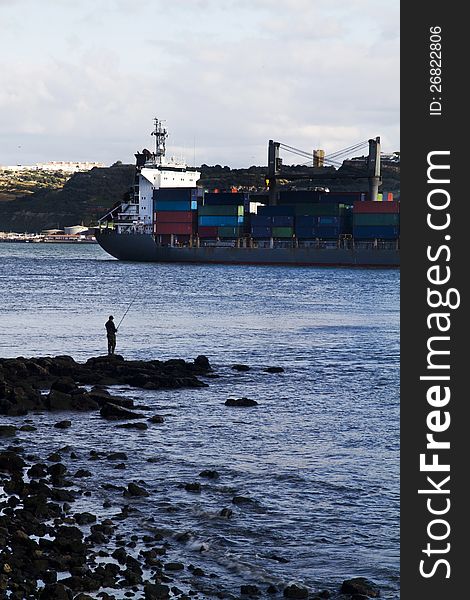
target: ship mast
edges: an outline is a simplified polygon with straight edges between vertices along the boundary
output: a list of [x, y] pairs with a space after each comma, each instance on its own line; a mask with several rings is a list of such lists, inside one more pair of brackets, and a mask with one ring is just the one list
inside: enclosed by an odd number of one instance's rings
[[162, 121], [155, 117], [154, 120], [155, 128], [151, 135], [156, 136], [155, 145], [155, 159], [158, 165], [162, 163], [162, 159], [165, 155], [166, 147], [166, 139], [168, 136], [167, 130], [163, 126], [163, 121]]

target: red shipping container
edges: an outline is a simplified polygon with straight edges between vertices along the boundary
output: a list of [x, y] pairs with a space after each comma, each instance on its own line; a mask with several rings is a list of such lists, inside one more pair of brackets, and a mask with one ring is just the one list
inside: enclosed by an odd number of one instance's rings
[[156, 213], [156, 221], [159, 223], [191, 223], [195, 217], [195, 211], [160, 211]]
[[177, 234], [190, 235], [193, 231], [193, 223], [161, 223], [157, 222], [157, 234]]
[[202, 238], [214, 238], [218, 237], [218, 227], [208, 226], [200, 226], [198, 230], [199, 237]]
[[400, 206], [399, 202], [395, 201], [361, 201], [357, 202], [354, 202], [353, 213], [400, 213]]

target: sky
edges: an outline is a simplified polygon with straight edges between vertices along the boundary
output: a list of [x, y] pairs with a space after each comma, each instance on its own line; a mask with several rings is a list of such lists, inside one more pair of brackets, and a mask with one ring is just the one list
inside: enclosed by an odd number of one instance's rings
[[[0, 0], [0, 165], [27, 164], [55, 160], [114, 162], [134, 162], [133, 153], [145, 147], [152, 149], [153, 117], [162, 118], [169, 132], [167, 155], [184, 156], [189, 164], [217, 164], [241, 167], [267, 164], [267, 143], [270, 138], [309, 152], [321, 147], [327, 154], [380, 135], [384, 152], [399, 151], [399, 0], [384, 3], [371, 0], [181, 0]], [[285, 164], [303, 162], [291, 154], [282, 154]]]

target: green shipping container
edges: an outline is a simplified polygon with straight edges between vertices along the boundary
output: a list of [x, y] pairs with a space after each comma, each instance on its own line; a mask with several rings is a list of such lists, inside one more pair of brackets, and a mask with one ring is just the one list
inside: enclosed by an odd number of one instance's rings
[[277, 238], [289, 238], [293, 237], [294, 231], [292, 227], [273, 227], [272, 230], [272, 237]]
[[218, 230], [218, 236], [221, 238], [239, 238], [242, 232], [242, 228], [238, 227], [219, 227]]
[[243, 205], [239, 206], [235, 205], [204, 205], [199, 207], [198, 212], [199, 216], [244, 216], [244, 209]]
[[354, 216], [354, 226], [395, 226], [399, 225], [399, 214], [395, 213], [355, 213]]
[[342, 216], [348, 212], [347, 206], [343, 204], [331, 203], [320, 203], [316, 204], [295, 204], [295, 216]]

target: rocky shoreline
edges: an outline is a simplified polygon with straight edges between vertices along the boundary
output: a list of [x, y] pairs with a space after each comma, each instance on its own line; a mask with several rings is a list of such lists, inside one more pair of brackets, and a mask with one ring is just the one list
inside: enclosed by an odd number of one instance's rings
[[[177, 597], [183, 600], [194, 598], [270, 598], [363, 600], [378, 597], [380, 592], [376, 585], [362, 577], [344, 581], [340, 589], [313, 591], [296, 582], [287, 582], [283, 585], [248, 582], [237, 590], [228, 589], [215, 573], [207, 573], [199, 566], [178, 560], [178, 541], [156, 525], [150, 532], [123, 533], [124, 524], [141, 503], [152, 502], [152, 493], [135, 472], [125, 487], [103, 482], [102, 486], [122, 498], [116, 514], [117, 503], [105, 501], [99, 514], [74, 508], [74, 504], [95, 494], [93, 486], [88, 484], [96, 460], [108, 460], [118, 469], [126, 469], [127, 452], [100, 452], [89, 450], [89, 469], [77, 469], [74, 463], [78, 457], [71, 446], [63, 446], [58, 451], [44, 455], [40, 448], [29, 454], [22, 445], [21, 435], [34, 435], [35, 422], [32, 418], [17, 427], [10, 418], [8, 424], [0, 424], [0, 597], [16, 600], [73, 600], [133, 598], [151, 600]], [[83, 364], [75, 362], [70, 356], [52, 358], [18, 359], [0, 359], [0, 414], [19, 418], [31, 411], [66, 411], [71, 418], [74, 411], [98, 411], [103, 419], [114, 420], [120, 426], [144, 430], [163, 421], [161, 415], [146, 416], [131, 399], [112, 395], [106, 386], [122, 384], [149, 390], [195, 388], [208, 385], [198, 378], [210, 376], [212, 371], [208, 358], [200, 356], [191, 363], [182, 360], [162, 361], [126, 361], [120, 356], [91, 358]], [[217, 480], [218, 472], [209, 469], [199, 472], [200, 481]], [[199, 493], [202, 485], [196, 480], [185, 487], [188, 492]], [[69, 429], [71, 422], [68, 418], [55, 422], [56, 429]], [[223, 508], [219, 518], [230, 518], [231, 509]]]

